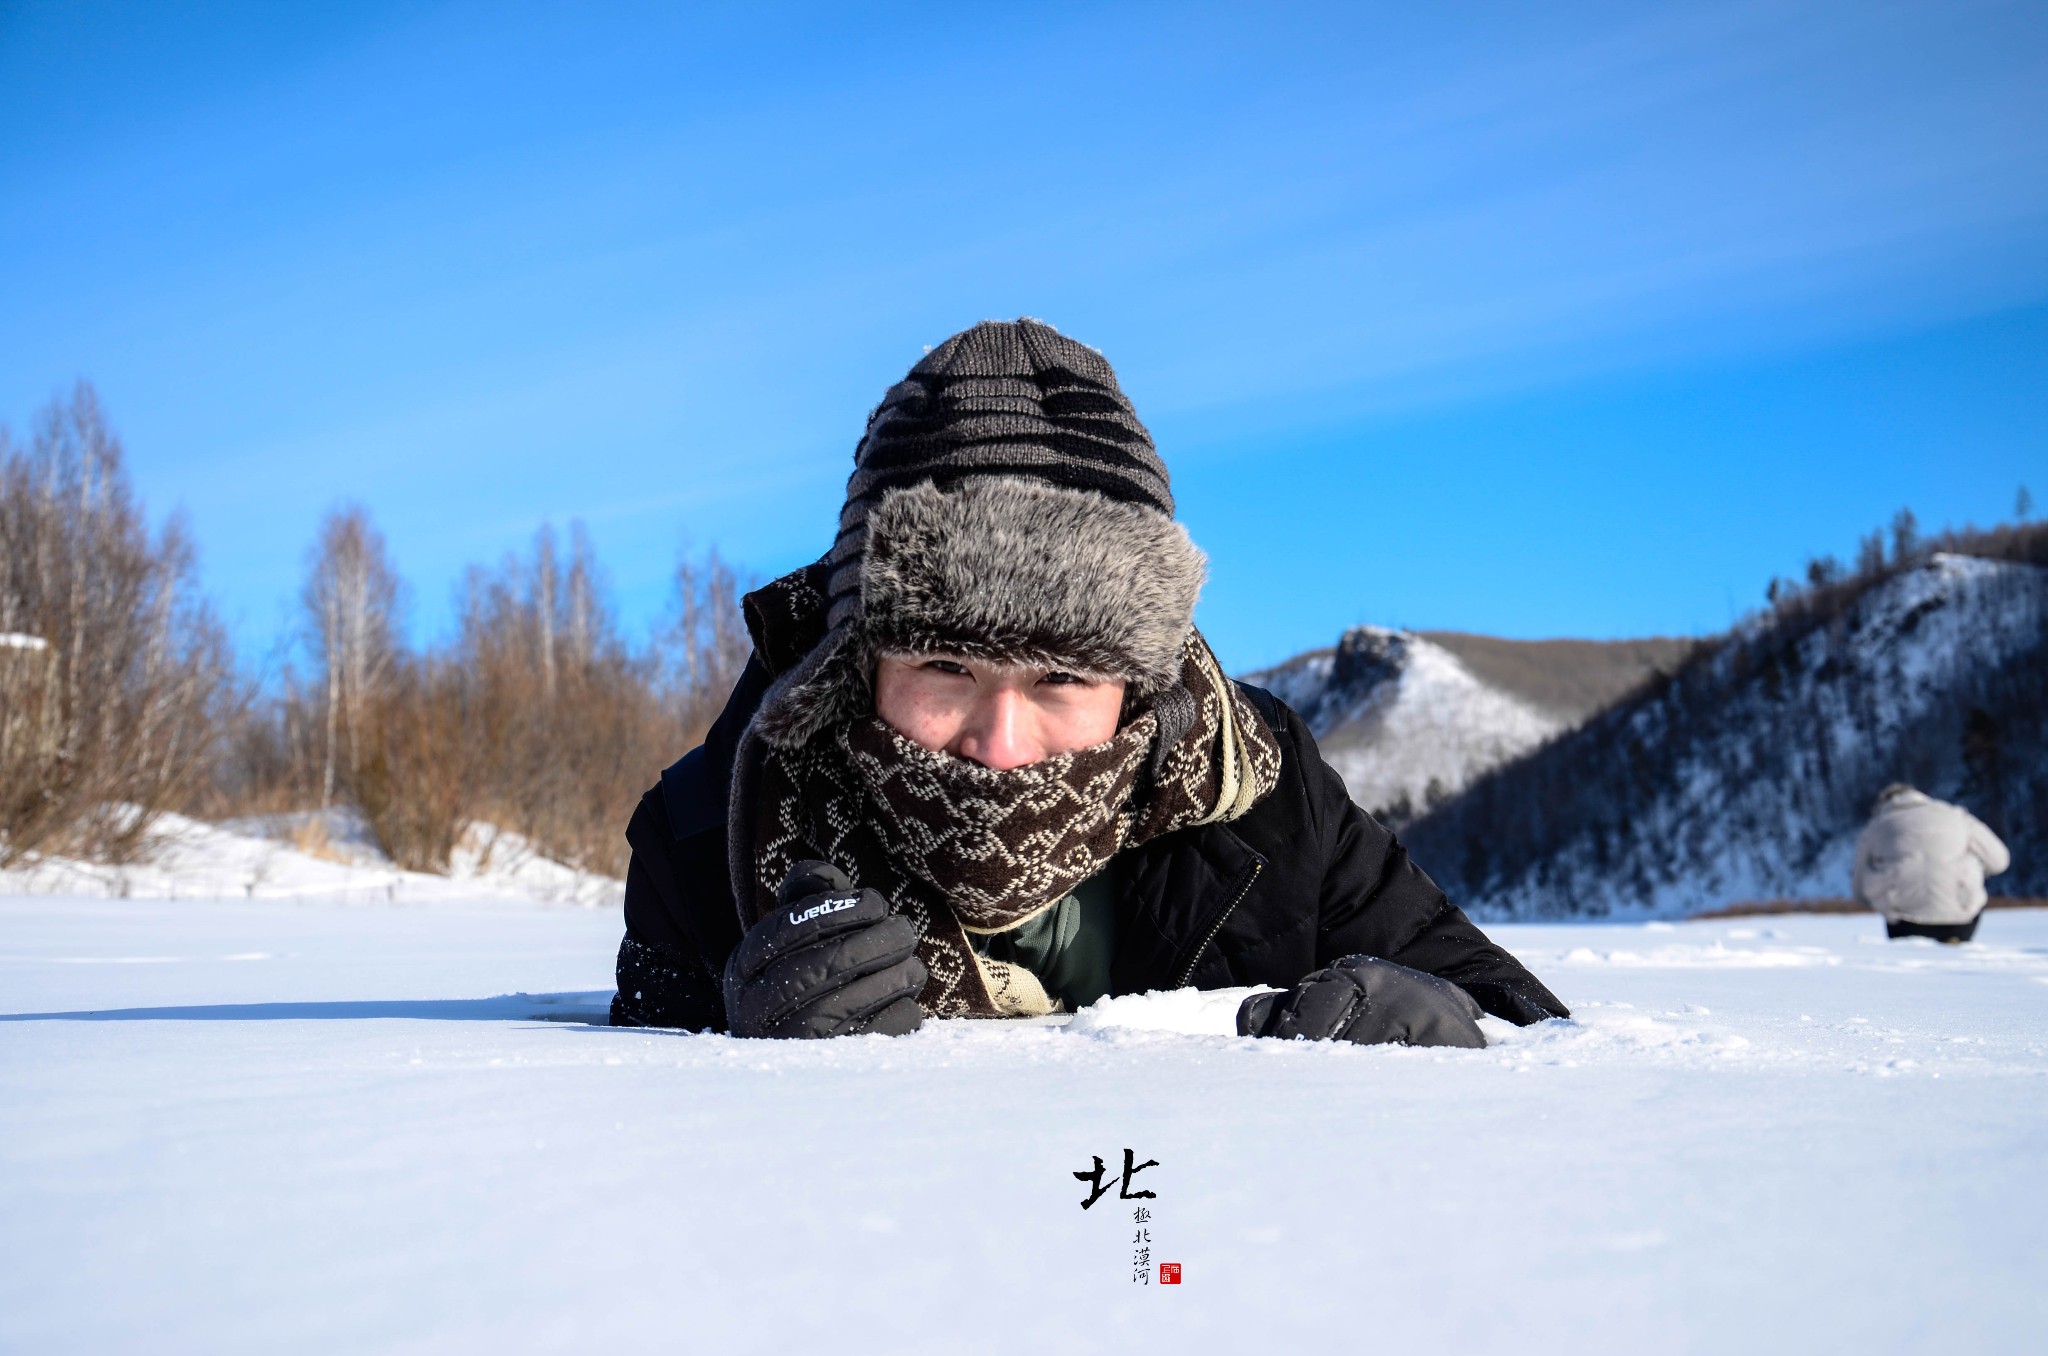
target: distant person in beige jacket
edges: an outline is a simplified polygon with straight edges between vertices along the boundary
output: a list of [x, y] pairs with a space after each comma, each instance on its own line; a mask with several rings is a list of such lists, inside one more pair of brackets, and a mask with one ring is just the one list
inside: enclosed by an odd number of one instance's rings
[[1857, 900], [1885, 916], [1889, 938], [1926, 937], [1949, 944], [1971, 940], [1986, 902], [1985, 878], [2005, 871], [2011, 863], [2007, 847], [1986, 825], [1962, 808], [1935, 799], [1905, 784], [1892, 784], [1880, 794], [1870, 822], [1859, 837], [1854, 858], [1854, 890]]

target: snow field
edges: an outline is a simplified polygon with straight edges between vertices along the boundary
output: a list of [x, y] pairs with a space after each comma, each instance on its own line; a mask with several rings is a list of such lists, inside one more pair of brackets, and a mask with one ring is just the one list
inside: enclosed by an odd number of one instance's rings
[[[1278, 1342], [1423, 1351], [2030, 1351], [2047, 1339], [2048, 912], [1994, 913], [1970, 948], [1886, 942], [1872, 916], [1743, 919], [1694, 924], [1514, 926], [1492, 930], [1575, 1008], [1575, 1019], [1520, 1031], [1489, 1018], [1484, 1052], [1246, 1042], [1229, 1034], [1237, 993], [1111, 999], [1065, 1023], [940, 1023], [905, 1039], [772, 1043], [600, 1027], [618, 922], [610, 910], [20, 898], [0, 902], [0, 1351], [496, 1351], [503, 1350], [1244, 1351]], [[1093, 1155], [1115, 1176], [1125, 1147], [1148, 1159], [1153, 1260], [1183, 1264], [1183, 1286], [1133, 1285], [1131, 1201], [1078, 1208]]]

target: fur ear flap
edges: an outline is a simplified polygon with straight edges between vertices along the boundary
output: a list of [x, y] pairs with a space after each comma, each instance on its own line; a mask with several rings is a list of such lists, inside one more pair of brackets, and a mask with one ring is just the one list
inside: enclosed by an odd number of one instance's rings
[[768, 743], [785, 748], [800, 746], [818, 731], [838, 723], [871, 715], [875, 709], [872, 688], [873, 657], [858, 637], [832, 631], [799, 665], [777, 678], [764, 695], [752, 726]]

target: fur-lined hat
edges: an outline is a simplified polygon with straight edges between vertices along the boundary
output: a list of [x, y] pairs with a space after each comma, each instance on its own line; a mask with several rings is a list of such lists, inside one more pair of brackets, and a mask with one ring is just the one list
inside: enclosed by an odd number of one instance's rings
[[1204, 558], [1176, 521], [1167, 470], [1104, 357], [1038, 321], [976, 324], [933, 350], [883, 396], [858, 446], [835, 544], [826, 558], [826, 635], [767, 693], [755, 727], [774, 744], [799, 744], [824, 725], [872, 711], [871, 667], [878, 654], [947, 652], [1006, 662], [1059, 666], [1121, 681], [1140, 700], [1175, 684], [1205, 571]]

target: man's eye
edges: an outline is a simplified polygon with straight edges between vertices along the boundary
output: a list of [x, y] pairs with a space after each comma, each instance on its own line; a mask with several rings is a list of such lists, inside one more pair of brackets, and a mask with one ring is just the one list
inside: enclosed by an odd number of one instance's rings
[[923, 667], [929, 670], [955, 675], [968, 676], [970, 671], [963, 665], [954, 661], [939, 659], [933, 659], [925, 662]]
[[1077, 684], [1085, 681], [1079, 676], [1069, 672], [1061, 671], [1052, 671], [1045, 674], [1042, 681], [1053, 684]]

